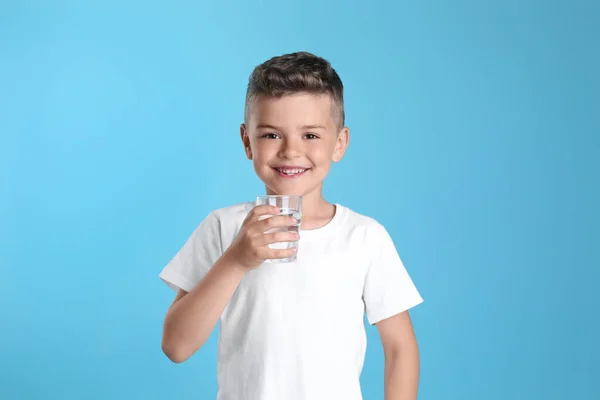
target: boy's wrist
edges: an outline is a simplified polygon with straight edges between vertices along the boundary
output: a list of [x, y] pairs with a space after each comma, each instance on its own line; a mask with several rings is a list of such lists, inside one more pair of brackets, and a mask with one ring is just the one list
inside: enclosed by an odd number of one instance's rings
[[229, 255], [226, 251], [221, 258], [220, 263], [223, 268], [228, 270], [232, 272], [237, 275], [241, 275], [244, 276], [250, 269], [230, 254]]

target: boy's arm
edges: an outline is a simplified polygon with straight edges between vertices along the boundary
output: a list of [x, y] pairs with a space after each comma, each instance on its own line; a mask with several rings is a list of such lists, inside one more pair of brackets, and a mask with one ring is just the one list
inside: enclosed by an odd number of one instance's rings
[[406, 311], [381, 321], [376, 324], [381, 340], [385, 357], [385, 400], [416, 400], [417, 398], [420, 364], [418, 346], [409, 313], [410, 312]]
[[188, 293], [182, 290], [179, 291], [166, 316], [163, 329], [162, 346], [163, 352], [174, 362], [179, 363], [185, 361], [203, 345], [212, 332], [220, 316], [245, 274], [246, 269], [225, 257], [222, 257], [199, 283], [195, 288]]
[[[254, 208], [247, 216], [234, 241], [189, 293], [180, 290], [168, 311], [164, 322], [162, 342], [162, 349], [169, 359], [177, 363], [185, 361], [203, 345], [212, 332], [224, 310], [247, 272], [257, 267], [267, 259], [276, 259], [288, 257], [295, 253], [296, 248], [284, 249], [270, 249], [271, 243], [299, 240], [296, 232], [279, 232], [264, 234], [271, 229], [291, 226], [297, 223], [291, 216], [275, 215], [280, 212], [278, 207], [262, 205]], [[271, 215], [270, 218], [260, 219], [265, 215]]]

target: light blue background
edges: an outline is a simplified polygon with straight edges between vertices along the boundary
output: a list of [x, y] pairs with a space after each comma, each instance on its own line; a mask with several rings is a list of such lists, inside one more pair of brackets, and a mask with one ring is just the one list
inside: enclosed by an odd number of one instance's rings
[[[190, 361], [176, 366], [160, 352], [161, 322], [174, 294], [156, 276], [210, 210], [252, 198], [263, 190], [243, 152], [238, 133], [248, 75], [254, 66], [272, 56], [296, 50], [309, 50], [329, 59], [344, 80], [352, 142], [345, 160], [335, 167], [326, 184], [326, 197], [376, 218], [388, 228], [404, 261], [426, 301], [412, 312], [422, 351], [421, 400], [599, 399], [598, 296], [593, 293], [600, 280], [598, 192], [600, 135], [600, 9], [596, 1], [429, 1], [413, 2], [301, 1], [159, 2], [5, 1], [0, 2], [0, 322], [0, 399], [212, 399], [216, 392], [216, 334]], [[368, 352], [362, 379], [365, 400], [383, 399], [383, 355], [375, 327], [370, 327]]]

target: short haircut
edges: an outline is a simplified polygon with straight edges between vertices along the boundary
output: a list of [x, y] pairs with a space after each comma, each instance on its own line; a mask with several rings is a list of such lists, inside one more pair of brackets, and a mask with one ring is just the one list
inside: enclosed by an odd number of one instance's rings
[[340, 128], [344, 126], [345, 118], [343, 95], [343, 84], [340, 78], [329, 62], [323, 58], [319, 57], [307, 52], [296, 52], [274, 57], [255, 67], [249, 79], [247, 90], [245, 108], [245, 120], [248, 120], [249, 106], [255, 98], [262, 95], [270, 97], [280, 97], [291, 94], [300, 93], [306, 93], [318, 95], [329, 95], [332, 101], [333, 115]]

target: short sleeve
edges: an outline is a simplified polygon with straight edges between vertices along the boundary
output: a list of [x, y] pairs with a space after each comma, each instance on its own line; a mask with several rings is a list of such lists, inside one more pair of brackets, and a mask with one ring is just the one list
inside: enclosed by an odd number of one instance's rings
[[192, 290], [196, 285], [206, 274], [222, 254], [222, 249], [220, 233], [220, 223], [217, 217], [212, 212], [200, 223], [182, 247], [168, 264], [164, 267], [158, 276], [170, 287], [176, 291], [182, 289], [188, 292]]
[[390, 236], [383, 226], [377, 225], [369, 234], [369, 248], [373, 255], [370, 264], [365, 281], [363, 293], [363, 300], [365, 304], [365, 310], [369, 323], [373, 325], [380, 321], [405, 311], [423, 302], [422, 298], [407, 271]]

